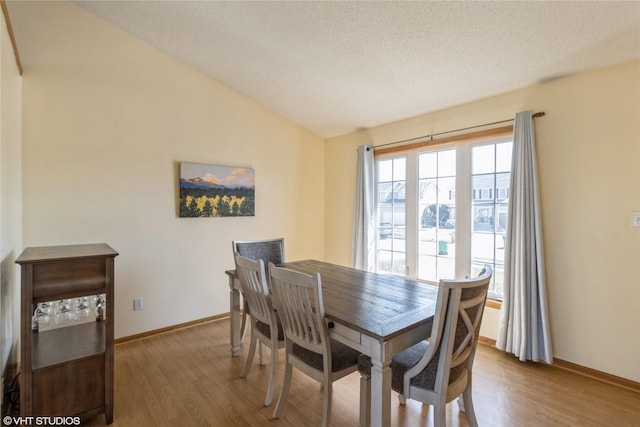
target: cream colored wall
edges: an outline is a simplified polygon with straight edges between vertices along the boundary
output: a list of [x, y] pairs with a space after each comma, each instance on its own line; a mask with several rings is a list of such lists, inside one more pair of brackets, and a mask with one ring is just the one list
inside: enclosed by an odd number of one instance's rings
[[19, 267], [14, 263], [22, 248], [21, 183], [21, 79], [3, 15], [0, 12], [0, 363], [0, 376], [4, 376], [7, 386], [15, 375], [19, 358], [19, 314], [20, 282]]
[[[352, 221], [355, 180], [356, 147], [361, 144], [374, 145], [511, 118], [518, 110], [546, 111], [546, 116], [535, 121], [541, 193], [546, 266], [552, 338], [556, 358], [636, 381], [640, 381], [640, 228], [631, 228], [631, 211], [640, 211], [640, 60], [533, 86], [526, 89], [328, 140], [325, 147], [327, 197], [326, 260], [346, 265], [350, 263]], [[491, 338], [497, 337], [498, 310], [487, 309], [482, 334]]]
[[[11, 4], [11, 15], [27, 17], [32, 26], [17, 39], [24, 62], [23, 193], [24, 245], [29, 246], [105, 242], [121, 253], [116, 259], [115, 312], [116, 338], [229, 312], [226, 269], [234, 268], [230, 242], [234, 239], [284, 237], [288, 259], [324, 257], [324, 145], [325, 141], [68, 2], [29, 3]], [[178, 163], [182, 161], [255, 168], [256, 174], [256, 216], [249, 218], [177, 218]], [[134, 297], [144, 297], [144, 310], [134, 312], [131, 304]]]

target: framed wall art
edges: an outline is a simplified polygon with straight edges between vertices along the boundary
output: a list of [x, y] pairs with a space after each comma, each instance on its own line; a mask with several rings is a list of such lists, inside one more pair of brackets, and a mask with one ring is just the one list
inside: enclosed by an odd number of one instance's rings
[[249, 168], [222, 166], [181, 162], [180, 167], [179, 200], [179, 217], [220, 217], [255, 216], [255, 174], [253, 169]]

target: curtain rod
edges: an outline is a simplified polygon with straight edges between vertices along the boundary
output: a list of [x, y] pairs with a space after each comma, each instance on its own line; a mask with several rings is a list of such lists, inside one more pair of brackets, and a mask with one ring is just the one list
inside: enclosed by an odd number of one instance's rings
[[[433, 137], [448, 134], [487, 126], [500, 124], [514, 121], [513, 117], [512, 119], [508, 119], [494, 122], [477, 125], [453, 130], [436, 133], [403, 140], [387, 143], [372, 147], [375, 151], [375, 149], [387, 146], [413, 141], [421, 139], [429, 138], [433, 141]], [[532, 118], [536, 118], [545, 116], [545, 112], [537, 112], [532, 115]]]

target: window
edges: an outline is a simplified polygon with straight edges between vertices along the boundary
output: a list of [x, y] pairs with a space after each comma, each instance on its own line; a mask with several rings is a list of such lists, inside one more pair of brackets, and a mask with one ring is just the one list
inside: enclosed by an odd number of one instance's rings
[[405, 223], [406, 209], [405, 205], [406, 193], [406, 161], [404, 157], [386, 159], [376, 162], [377, 190], [377, 233], [378, 237], [376, 255], [378, 271], [402, 274], [406, 273], [405, 258], [406, 247], [405, 242]]
[[508, 199], [510, 179], [512, 141], [475, 146], [471, 148], [471, 179], [473, 191], [480, 190], [489, 195], [480, 200], [472, 199], [472, 212], [471, 255], [471, 275], [477, 275], [488, 262], [494, 269], [494, 277], [490, 292], [493, 299], [501, 299], [503, 287], [504, 261], [508, 212]]
[[455, 277], [455, 210], [456, 202], [455, 198], [456, 178], [456, 149], [418, 153], [418, 211], [419, 215], [418, 234], [418, 251], [417, 278], [434, 282], [438, 281], [440, 277]]
[[508, 207], [512, 143], [510, 135], [474, 142], [461, 142], [454, 145], [416, 148], [388, 154], [376, 154], [377, 208], [376, 271], [397, 274], [436, 284], [441, 279], [476, 275], [487, 262], [494, 267], [494, 278], [490, 291], [490, 298], [501, 300]]

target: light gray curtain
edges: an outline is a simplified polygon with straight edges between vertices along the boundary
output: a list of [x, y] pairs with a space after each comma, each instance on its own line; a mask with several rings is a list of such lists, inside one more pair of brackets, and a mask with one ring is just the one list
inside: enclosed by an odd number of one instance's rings
[[551, 364], [553, 359], [547, 306], [541, 220], [532, 111], [518, 112], [515, 118], [510, 193], [504, 278], [504, 297], [500, 311], [497, 348], [513, 354], [521, 360], [544, 361]]
[[374, 201], [375, 190], [374, 161], [373, 147], [362, 145], [357, 149], [357, 170], [355, 204], [353, 230], [352, 265], [356, 268], [364, 270], [372, 270], [374, 267], [374, 257], [375, 231], [374, 214], [375, 210]]

